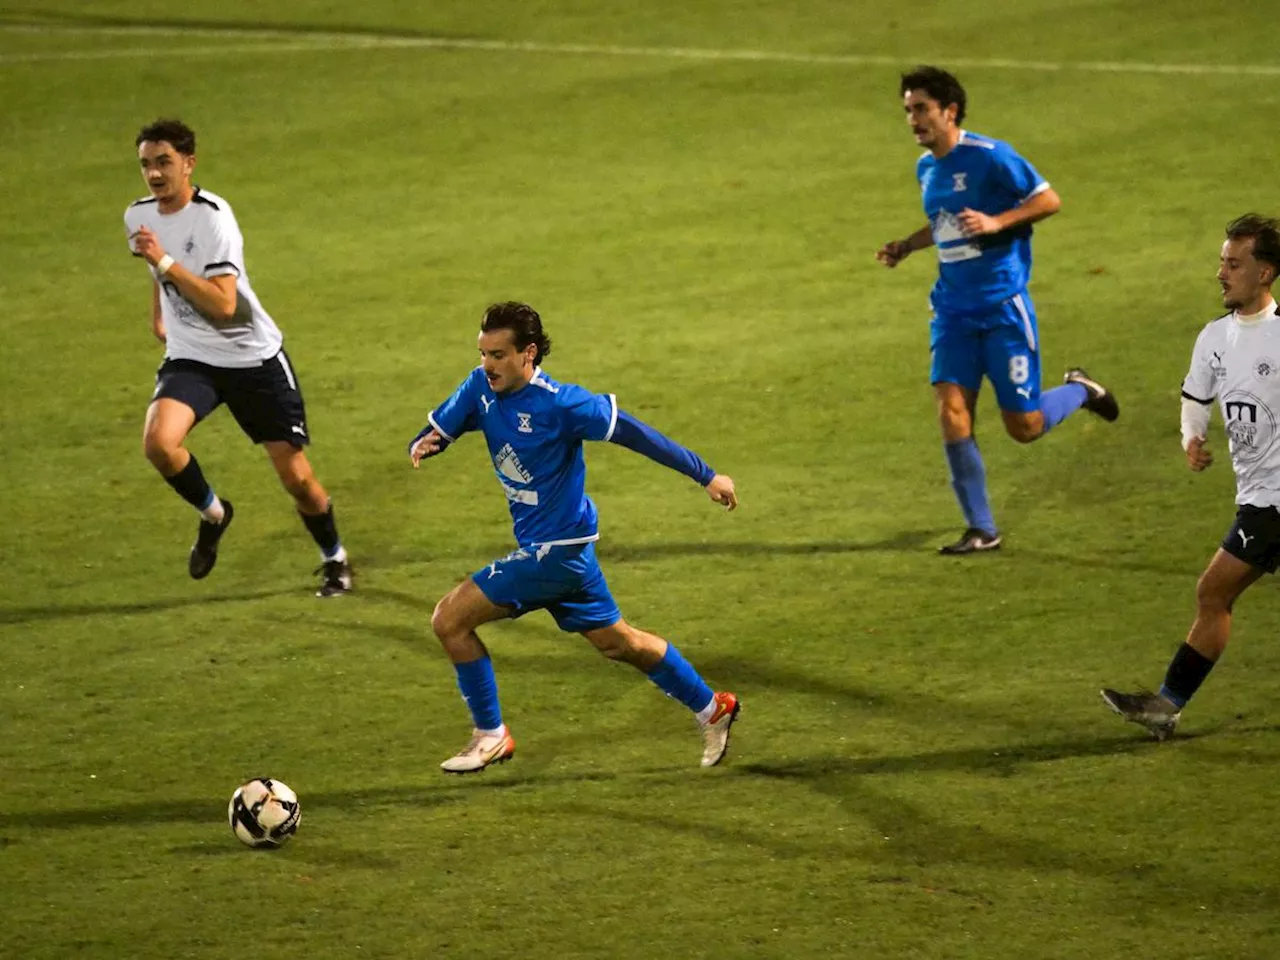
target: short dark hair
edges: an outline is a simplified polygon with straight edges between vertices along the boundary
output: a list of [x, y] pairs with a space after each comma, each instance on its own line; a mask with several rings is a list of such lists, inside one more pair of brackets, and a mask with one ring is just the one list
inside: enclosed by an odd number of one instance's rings
[[936, 101], [944, 108], [952, 104], [956, 105], [956, 125], [962, 123], [966, 113], [966, 94], [963, 87], [954, 75], [940, 68], [927, 65], [920, 65], [910, 72], [902, 74], [899, 93], [904, 96], [909, 90], [923, 90], [928, 97]]
[[1235, 219], [1228, 224], [1225, 231], [1227, 239], [1253, 239], [1253, 255], [1255, 259], [1267, 263], [1273, 267], [1273, 281], [1280, 272], [1280, 221], [1255, 213], [1248, 213]]
[[492, 332], [496, 330], [507, 329], [512, 331], [516, 349], [522, 351], [530, 344], [536, 345], [537, 349], [534, 361], [536, 365], [551, 352], [551, 340], [544, 332], [540, 315], [530, 306], [521, 302], [508, 301], [490, 305], [486, 310], [481, 325], [482, 332]]
[[194, 156], [196, 148], [196, 136], [194, 131], [178, 119], [159, 119], [139, 130], [134, 146], [139, 146], [145, 141], [159, 142], [165, 141], [171, 144], [177, 152], [189, 156]]

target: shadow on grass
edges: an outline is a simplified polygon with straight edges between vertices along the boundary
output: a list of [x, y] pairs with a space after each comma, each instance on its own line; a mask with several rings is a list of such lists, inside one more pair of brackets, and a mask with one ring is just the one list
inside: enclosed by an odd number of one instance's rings
[[355, 850], [312, 841], [310, 837], [302, 844], [291, 843], [281, 848], [266, 848], [250, 849], [227, 836], [225, 842], [210, 842], [175, 845], [168, 848], [168, 852], [186, 857], [218, 857], [254, 855], [280, 857], [292, 862], [317, 866], [381, 870], [399, 868], [399, 862], [366, 849]]
[[0, 609], [0, 625], [29, 623], [85, 617], [148, 614], [190, 607], [251, 601], [300, 594], [299, 588], [291, 587], [286, 589], [266, 590], [229, 594], [167, 598], [124, 603], [73, 604], [62, 606], [49, 605]]
[[[610, 539], [600, 540], [597, 548], [601, 563], [610, 564], [684, 557], [721, 556], [734, 557], [785, 556], [817, 556], [860, 553], [922, 551], [931, 548], [931, 542], [949, 532], [951, 527], [905, 531], [877, 540], [860, 541], [842, 540], [782, 542], [717, 540], [713, 541], [666, 541], [636, 544]], [[460, 552], [453, 548], [438, 553], [426, 550], [398, 558], [394, 563], [368, 565], [390, 569], [403, 565], [433, 562], [463, 563], [471, 571], [511, 552], [516, 547], [509, 542]], [[397, 602], [429, 612], [434, 602], [383, 588], [360, 588], [360, 594]]]
[[[1067, 759], [1125, 754], [1160, 746], [1136, 732], [1134, 735], [1054, 741], [1044, 743], [970, 747], [896, 756], [870, 757], [812, 757], [776, 762], [750, 762], [733, 766], [732, 770], [735, 775], [802, 781], [824, 781], [834, 777], [871, 776], [881, 774], [952, 772], [984, 773], [989, 772], [1004, 773], [1023, 765], [1058, 761]], [[1179, 736], [1180, 741], [1190, 740], [1206, 734], [1198, 733]]]
[[1190, 593], [1195, 579], [1200, 573], [1200, 567], [1119, 558], [1100, 552], [1077, 556], [1033, 549], [1020, 549], [1015, 546], [1008, 548], [1019, 558], [1046, 564], [1074, 566], [1092, 570], [1100, 569], [1139, 573], [1149, 573], [1186, 579]]
[[602, 541], [599, 548], [601, 562], [629, 562], [674, 557], [720, 555], [729, 556], [767, 556], [772, 555], [795, 556], [923, 550], [929, 542], [948, 532], [948, 528], [905, 531], [878, 540], [860, 541], [759, 542], [712, 541], [706, 542], [662, 542], [646, 544], [630, 544], [613, 541]]
[[[475, 790], [503, 790], [522, 787], [613, 781], [638, 777], [671, 775], [669, 770], [634, 770], [623, 776], [611, 771], [598, 771], [542, 773], [535, 769], [513, 777], [495, 770], [462, 777], [449, 777], [434, 771], [428, 774], [437, 782], [436, 786], [412, 785], [329, 792], [308, 792], [303, 796], [304, 812], [341, 810], [346, 813], [358, 812], [362, 806], [388, 806], [432, 809], [463, 801]], [[23, 829], [134, 828], [153, 824], [226, 822], [226, 801], [181, 799], [166, 802], [151, 800], [144, 802], [73, 809], [46, 809], [18, 812], [0, 811], [0, 830]], [[0, 847], [20, 839], [0, 838]]]
[[58, 11], [14, 11], [0, 10], [0, 23], [70, 28], [87, 27], [146, 30], [160, 28], [195, 30], [212, 30], [224, 33], [299, 35], [328, 36], [338, 34], [375, 39], [402, 40], [467, 39], [473, 35], [444, 31], [423, 31], [376, 27], [357, 23], [338, 23], [327, 25], [285, 21], [247, 20], [239, 21], [202, 18], [180, 18], [160, 20]]

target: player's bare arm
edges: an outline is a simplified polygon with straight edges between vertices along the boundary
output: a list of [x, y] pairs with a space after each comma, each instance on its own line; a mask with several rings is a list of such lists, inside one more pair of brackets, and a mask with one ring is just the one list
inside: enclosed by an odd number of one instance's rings
[[968, 236], [979, 236], [997, 233], [1024, 223], [1033, 223], [1051, 216], [1061, 209], [1061, 201], [1059, 195], [1050, 187], [1034, 195], [1023, 203], [999, 215], [991, 215], [967, 208], [961, 211], [958, 218], [962, 230]]
[[235, 275], [228, 274], [207, 279], [196, 275], [171, 258], [165, 263], [166, 253], [152, 230], [142, 226], [131, 237], [135, 252], [147, 260], [150, 265], [162, 270], [165, 282], [172, 282], [184, 298], [204, 316], [215, 327], [233, 326], [244, 321], [237, 312], [238, 302]]
[[895, 267], [914, 251], [926, 248], [934, 244], [931, 226], [927, 224], [906, 238], [887, 242], [877, 253], [875, 259], [889, 268]]
[[152, 333], [162, 344], [166, 342], [166, 334], [160, 302], [160, 292], [158, 284], [152, 283], [152, 301], [151, 324]]
[[711, 481], [704, 488], [713, 501], [726, 507], [728, 511], [734, 510], [738, 504], [734, 482], [728, 475], [716, 474]]

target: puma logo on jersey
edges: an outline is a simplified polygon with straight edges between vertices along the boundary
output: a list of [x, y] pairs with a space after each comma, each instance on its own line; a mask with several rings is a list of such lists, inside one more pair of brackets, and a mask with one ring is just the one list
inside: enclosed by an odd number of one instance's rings
[[1031, 399], [1032, 392], [1030, 388], [1026, 387], [1017, 387], [1015, 392], [1026, 399]]
[[484, 408], [483, 412], [486, 414], [494, 401], [489, 399], [485, 394], [480, 394], [479, 398]]

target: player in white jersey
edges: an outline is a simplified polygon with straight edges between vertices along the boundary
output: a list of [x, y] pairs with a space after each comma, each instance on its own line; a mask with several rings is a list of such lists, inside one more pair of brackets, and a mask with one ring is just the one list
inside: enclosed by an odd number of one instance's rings
[[166, 349], [144, 426], [144, 454], [176, 492], [199, 511], [202, 520], [187, 564], [191, 578], [207, 577], [216, 562], [218, 543], [234, 517], [232, 504], [216, 496], [184, 442], [195, 425], [224, 402], [250, 440], [263, 445], [285, 489], [294, 497], [301, 519], [319, 547], [322, 555], [320, 597], [339, 595], [352, 589], [351, 569], [336, 528], [331, 500], [315, 477], [303, 448], [309, 441], [302, 395], [276, 326], [252, 290], [245, 267], [242, 236], [231, 208], [222, 198], [192, 185], [195, 162], [195, 133], [178, 120], [160, 120], [140, 130], [135, 142], [148, 195], [129, 206], [124, 217], [132, 253], [148, 262], [152, 280], [151, 329]]
[[1237, 518], [1197, 584], [1197, 615], [1185, 642], [1173, 657], [1159, 692], [1122, 693], [1106, 688], [1101, 693], [1107, 704], [1126, 719], [1144, 726], [1159, 741], [1173, 734], [1183, 708], [1200, 686], [1228, 644], [1234, 601], [1265, 573], [1274, 573], [1280, 564], [1280, 375], [1280, 315], [1270, 289], [1280, 270], [1280, 221], [1249, 213], [1228, 224], [1218, 274], [1224, 305], [1232, 311], [1208, 324], [1200, 333], [1182, 389], [1182, 442], [1190, 469], [1200, 473], [1214, 462], [1206, 443], [1212, 407], [1215, 400], [1222, 414], [1237, 482]]

